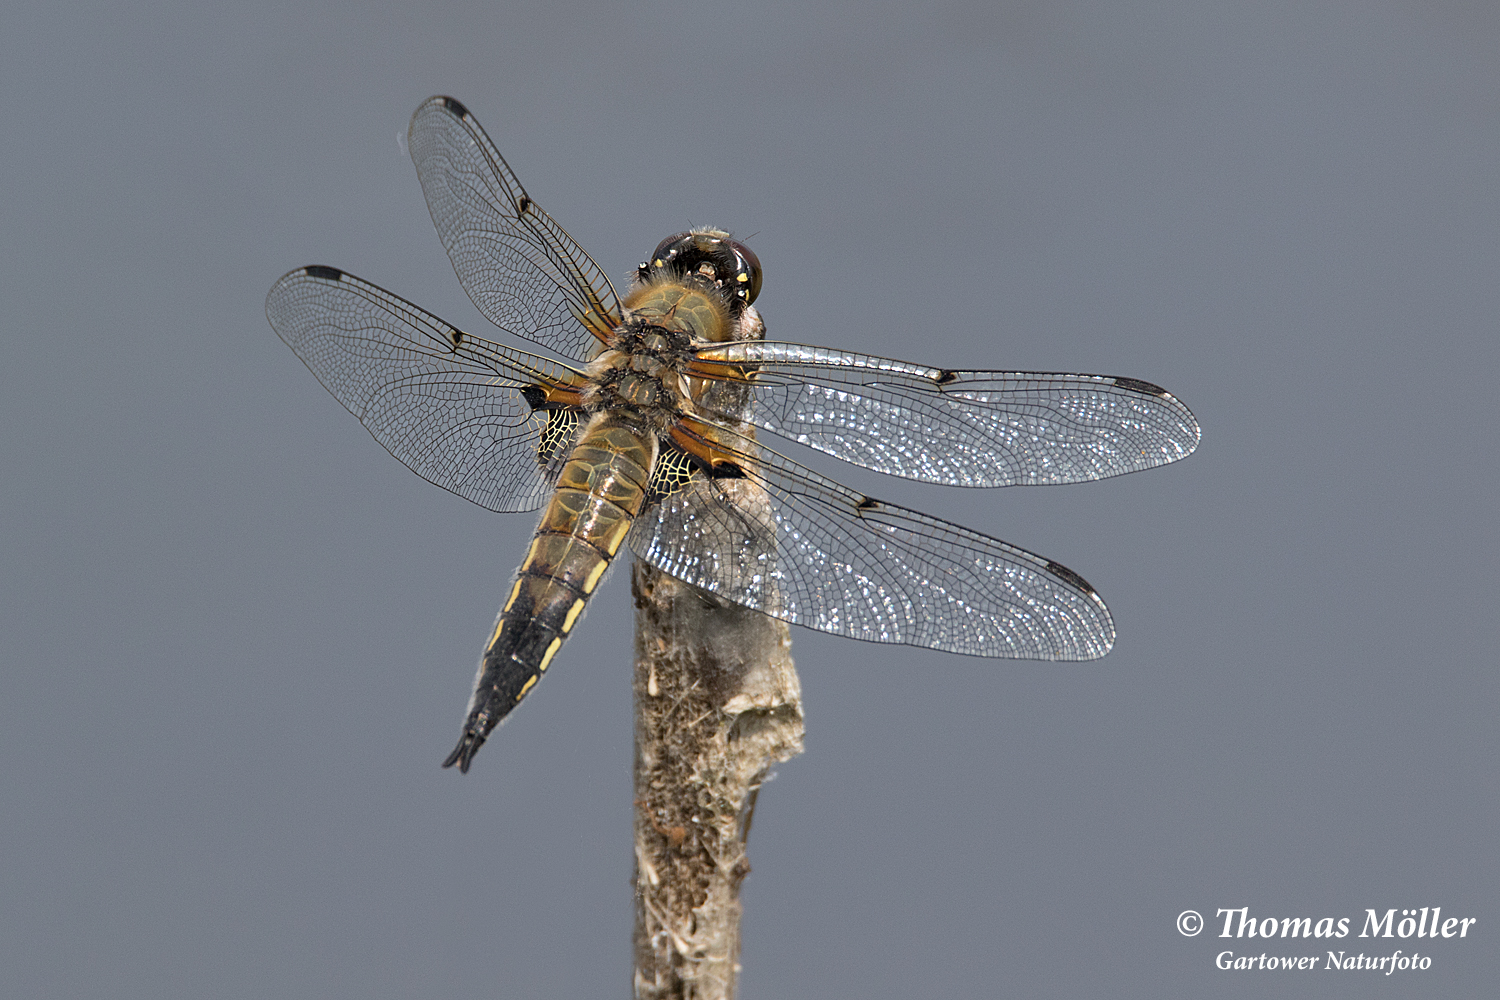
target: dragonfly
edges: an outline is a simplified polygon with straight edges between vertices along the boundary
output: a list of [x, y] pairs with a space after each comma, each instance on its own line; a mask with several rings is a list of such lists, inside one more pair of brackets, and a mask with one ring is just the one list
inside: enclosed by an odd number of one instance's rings
[[386, 450], [427, 480], [494, 512], [544, 511], [483, 649], [458, 744], [442, 765], [467, 772], [478, 748], [543, 677], [619, 549], [718, 598], [827, 634], [989, 657], [1074, 661], [1103, 657], [1117, 635], [1109, 610], [1091, 585], [1067, 567], [990, 536], [853, 490], [761, 443], [760, 434], [776, 436], [876, 472], [931, 483], [976, 487], [1078, 483], [1144, 470], [1187, 457], [1201, 437], [1190, 409], [1164, 389], [1139, 379], [1084, 374], [957, 370], [766, 339], [756, 301], [763, 275], [756, 253], [725, 230], [700, 228], [668, 236], [635, 271], [623, 298], [600, 267], [527, 193], [472, 113], [455, 98], [440, 96], [425, 101], [411, 117], [407, 142], [436, 229], [464, 291], [495, 328], [547, 351], [543, 355], [472, 334], [345, 270], [319, 265], [296, 268], [273, 284], [265, 308], [274, 331]]

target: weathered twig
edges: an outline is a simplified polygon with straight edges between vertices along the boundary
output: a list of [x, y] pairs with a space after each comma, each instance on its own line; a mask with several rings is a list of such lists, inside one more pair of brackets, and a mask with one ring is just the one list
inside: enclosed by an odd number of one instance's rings
[[635, 878], [634, 985], [635, 997], [728, 1000], [734, 996], [739, 953], [740, 885], [750, 869], [744, 850], [759, 786], [773, 766], [801, 752], [803, 732], [800, 689], [791, 654], [787, 624], [718, 599], [639, 562], [631, 575], [636, 612], [635, 715]]

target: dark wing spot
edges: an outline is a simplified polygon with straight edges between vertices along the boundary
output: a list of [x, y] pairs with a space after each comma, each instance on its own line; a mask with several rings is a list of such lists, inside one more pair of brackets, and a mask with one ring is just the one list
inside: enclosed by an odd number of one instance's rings
[[881, 503], [874, 499], [866, 496], [861, 498], [855, 509], [859, 511], [876, 510], [881, 507]]
[[465, 336], [463, 332], [453, 328], [450, 332], [450, 338], [453, 345], [456, 348], [462, 345]]
[[1113, 381], [1116, 386], [1129, 390], [1160, 397], [1164, 397], [1170, 395], [1167, 391], [1156, 385], [1145, 381], [1129, 378], [1114, 378]]
[[656, 502], [687, 487], [700, 464], [696, 458], [681, 450], [673, 447], [665, 447], [654, 468], [649, 490], [649, 502]]
[[744, 470], [735, 463], [726, 461], [714, 464], [708, 472], [713, 479], [742, 479], [746, 478]]
[[957, 376], [956, 372], [949, 370], [941, 370], [933, 380], [935, 385], [942, 386], [956, 380]]
[[[541, 432], [537, 448], [538, 463], [554, 478], [560, 472], [559, 461], [567, 457], [567, 450], [575, 438], [579, 422], [579, 411], [566, 409], [547, 410], [547, 421]], [[532, 412], [537, 412], [534, 404]]]
[[522, 195], [517, 201], [517, 208], [518, 216], [524, 216], [533, 204], [532, 200], [527, 195]]
[[1095, 590], [1088, 582], [1075, 572], [1068, 568], [1052, 561], [1047, 562], [1047, 571], [1065, 582], [1087, 594], [1096, 594]]
[[454, 98], [446, 96], [442, 98], [445, 109], [457, 117], [463, 118], [469, 116], [470, 112], [461, 102]]
[[304, 270], [307, 276], [324, 280], [337, 281], [341, 279], [343, 272], [337, 269], [330, 267], [318, 265], [307, 266]]
[[546, 402], [546, 393], [540, 386], [534, 385], [528, 385], [520, 390], [522, 397], [534, 411], [542, 409]]

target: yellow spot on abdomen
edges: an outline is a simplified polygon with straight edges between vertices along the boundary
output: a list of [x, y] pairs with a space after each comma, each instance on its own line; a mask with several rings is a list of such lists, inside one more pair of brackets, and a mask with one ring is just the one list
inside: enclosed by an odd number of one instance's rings
[[586, 602], [582, 599], [578, 599], [569, 610], [565, 618], [562, 628], [562, 633], [568, 633], [574, 625], [585, 606]]
[[583, 584], [584, 594], [590, 594], [597, 585], [608, 565], [607, 561], [601, 560], [590, 572]]
[[526, 682], [516, 696], [516, 701], [520, 701], [537, 682], [540, 675], [532, 675]]
[[610, 526], [601, 539], [603, 549], [612, 557], [618, 552], [631, 526], [631, 520], [622, 517], [618, 522]]
[[563, 640], [560, 636], [552, 640], [544, 654], [539, 667], [540, 672], [545, 672], [551, 660], [561, 645]]
[[522, 585], [522, 579], [518, 578], [510, 595], [502, 609], [502, 613], [509, 611], [519, 595]]

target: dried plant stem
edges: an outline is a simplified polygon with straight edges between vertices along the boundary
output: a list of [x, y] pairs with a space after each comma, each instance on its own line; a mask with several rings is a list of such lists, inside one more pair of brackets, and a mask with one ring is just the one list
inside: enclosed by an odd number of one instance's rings
[[635, 711], [635, 872], [634, 995], [639, 998], [728, 1000], [734, 996], [738, 963], [741, 883], [750, 870], [744, 849], [758, 788], [772, 767], [801, 752], [803, 733], [800, 687], [791, 656], [788, 625], [718, 599], [639, 562], [631, 579], [636, 610]]

